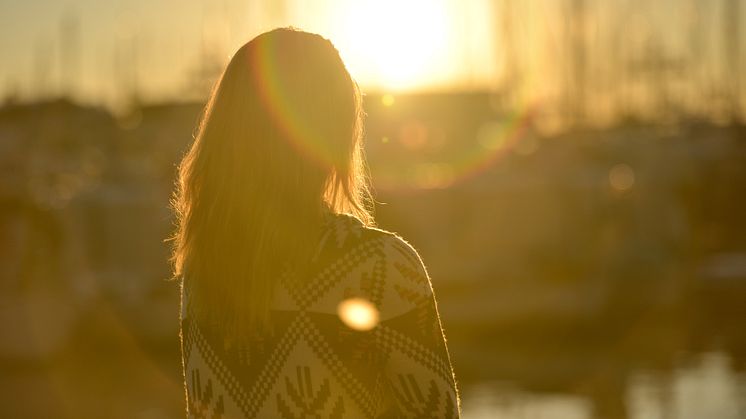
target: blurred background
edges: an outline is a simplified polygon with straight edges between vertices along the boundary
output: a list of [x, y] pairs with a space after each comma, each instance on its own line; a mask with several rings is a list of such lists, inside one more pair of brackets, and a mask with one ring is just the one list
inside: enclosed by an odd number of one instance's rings
[[400, 233], [417, 247], [430, 271], [461, 392], [465, 419], [705, 418], [746, 419], [746, 59], [746, 0], [215, 0], [1, 0], [0, 9], [0, 416], [10, 418], [174, 418], [183, 416], [184, 404], [178, 336], [178, 288], [169, 278], [167, 242], [173, 220], [168, 208], [177, 162], [188, 145], [206, 95], [233, 51], [257, 34], [274, 27], [292, 25], [331, 38], [366, 93], [368, 157], [377, 194], [379, 226]]

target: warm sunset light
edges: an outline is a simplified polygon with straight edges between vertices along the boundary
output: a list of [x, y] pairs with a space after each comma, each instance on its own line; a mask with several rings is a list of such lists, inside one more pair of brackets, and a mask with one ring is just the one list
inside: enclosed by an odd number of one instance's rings
[[375, 80], [378, 87], [389, 90], [410, 90], [432, 82], [439, 65], [448, 58], [449, 50], [448, 46], [453, 37], [452, 24], [453, 17], [449, 13], [449, 3], [442, 0], [414, 0], [406, 1], [386, 0], [380, 1], [367, 0], [355, 2], [347, 2], [341, 3], [338, 11], [333, 13], [334, 21], [338, 23], [331, 30], [331, 35], [353, 72], [366, 79]]
[[0, 0], [0, 418], [247, 418], [656, 419], [746, 419], [746, 33], [746, 0]]
[[379, 323], [379, 315], [378, 311], [370, 301], [362, 298], [349, 298], [341, 302], [338, 306], [338, 314], [343, 323], [352, 329], [360, 331], [365, 331], [373, 329]]

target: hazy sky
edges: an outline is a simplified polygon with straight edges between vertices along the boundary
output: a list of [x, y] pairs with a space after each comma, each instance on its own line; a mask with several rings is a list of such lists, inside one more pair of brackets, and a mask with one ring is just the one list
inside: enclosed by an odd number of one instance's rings
[[4, 63], [0, 69], [0, 88], [28, 96], [43, 92], [68, 91], [71, 84], [77, 96], [87, 100], [116, 101], [123, 88], [128, 89], [134, 84], [142, 96], [149, 97], [176, 97], [182, 94], [190, 77], [199, 67], [205, 53], [225, 62], [233, 51], [259, 32], [278, 26], [292, 25], [328, 36], [338, 47], [355, 77], [368, 89], [394, 90], [459, 86], [479, 87], [490, 83], [496, 73], [493, 40], [494, 16], [490, 0], [317, 0], [313, 1], [287, 0], [283, 8], [281, 1], [216, 0], [0, 0], [0, 48]]
[[[25, 98], [71, 91], [78, 100], [111, 104], [120, 102], [127, 92], [135, 91], [146, 99], [183, 98], [200, 67], [213, 61], [219, 69], [239, 46], [258, 33], [274, 27], [291, 25], [325, 35], [337, 45], [353, 74], [366, 90], [477, 89], [511, 83], [531, 98], [556, 97], [562, 86], [568, 86], [567, 64], [571, 55], [565, 26], [568, 0], [87, 0], [0, 0], [0, 52], [4, 58], [0, 70], [0, 94], [13, 92]], [[710, 88], [711, 80], [729, 80], [723, 59], [722, 30], [723, 4], [732, 0], [606, 0], [588, 1], [587, 51], [589, 90], [608, 96], [604, 88], [613, 88], [623, 76], [635, 91], [633, 68], [650, 68], [651, 59], [661, 58], [669, 63], [685, 62], [686, 74], [671, 82], [672, 89], [683, 83], [702, 85], [686, 94], [695, 96]], [[511, 4], [512, 49], [504, 44], [504, 5]], [[741, 16], [746, 12], [746, 3], [741, 8]], [[506, 78], [511, 69], [515, 78]]]

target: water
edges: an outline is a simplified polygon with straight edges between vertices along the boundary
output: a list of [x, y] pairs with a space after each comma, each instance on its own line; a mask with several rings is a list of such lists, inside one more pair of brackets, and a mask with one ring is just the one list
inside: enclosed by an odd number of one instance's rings
[[[670, 372], [637, 370], [627, 381], [624, 398], [628, 419], [702, 419], [706, 418], [729, 419], [746, 419], [746, 373], [735, 371], [731, 358], [723, 352], [709, 352], [697, 356], [692, 360]], [[585, 396], [560, 393], [538, 393], [527, 391], [505, 382], [484, 382], [462, 389], [463, 419], [594, 419], [593, 403]]]

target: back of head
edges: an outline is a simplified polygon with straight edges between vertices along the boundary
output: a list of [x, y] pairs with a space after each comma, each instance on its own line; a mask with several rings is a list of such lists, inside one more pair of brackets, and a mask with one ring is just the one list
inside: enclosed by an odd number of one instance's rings
[[196, 313], [203, 321], [222, 326], [241, 335], [259, 331], [266, 322], [273, 289], [281, 274], [304, 262], [317, 237], [322, 215], [326, 211], [353, 214], [366, 223], [373, 222], [367, 208], [369, 200], [361, 149], [362, 114], [360, 93], [334, 46], [321, 36], [292, 29], [277, 29], [258, 36], [240, 48], [230, 61], [209, 99], [194, 142], [179, 167], [179, 181], [173, 204], [177, 217], [173, 259], [175, 276], [183, 276], [192, 293]]

